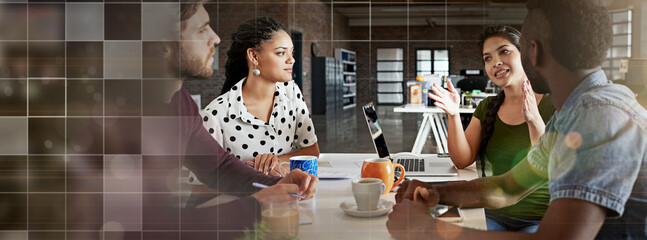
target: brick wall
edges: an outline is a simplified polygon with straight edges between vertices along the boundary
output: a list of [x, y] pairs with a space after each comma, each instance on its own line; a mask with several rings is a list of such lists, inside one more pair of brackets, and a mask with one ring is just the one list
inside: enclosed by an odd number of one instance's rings
[[341, 47], [357, 52], [357, 104], [364, 104], [371, 101], [376, 102], [377, 97], [376, 70], [376, 58], [377, 48], [396, 47], [405, 49], [404, 77], [406, 81], [415, 79], [415, 52], [417, 48], [450, 48], [450, 74], [459, 74], [460, 69], [481, 69], [482, 63], [476, 45], [482, 26], [438, 26], [434, 27], [424, 26], [396, 27], [349, 27], [347, 18], [331, 10], [331, 4], [315, 0], [305, 0], [296, 2], [266, 1], [262, 3], [229, 1], [220, 1], [216, 3], [208, 3], [206, 7], [211, 17], [211, 25], [222, 40], [218, 47], [219, 55], [219, 68], [209, 80], [188, 80], [185, 85], [189, 92], [202, 94], [202, 103], [203, 107], [219, 95], [225, 79], [226, 52], [231, 44], [230, 38], [239, 24], [257, 16], [270, 16], [284, 23], [290, 29], [303, 33], [302, 59], [303, 63], [303, 93], [309, 107], [311, 107], [311, 88], [312, 84], [311, 73], [311, 46], [315, 42], [318, 56], [327, 56], [334, 57], [334, 49]]
[[335, 12], [331, 15], [331, 7], [329, 3], [323, 3], [316, 0], [309, 1], [300, 1], [292, 6], [294, 9], [290, 17], [289, 28], [303, 33], [303, 73], [303, 87], [302, 91], [309, 108], [311, 108], [312, 79], [311, 62], [312, 56], [311, 52], [313, 42], [316, 46], [316, 56], [323, 56], [334, 57], [334, 48], [349, 48], [350, 44], [343, 42], [334, 42], [333, 39], [350, 39], [350, 29], [347, 18]]
[[[209, 3], [205, 6], [211, 17], [211, 25], [214, 30], [221, 38], [221, 42], [218, 46], [219, 58], [219, 68], [211, 79], [189, 80], [184, 84], [189, 92], [202, 94], [202, 106], [204, 107], [219, 95], [225, 79], [225, 65], [227, 58], [226, 53], [231, 44], [231, 36], [239, 25], [243, 22], [258, 16], [270, 16], [284, 23], [289, 29], [298, 31], [303, 34], [303, 50], [302, 54], [303, 68], [303, 87], [302, 91], [309, 107], [311, 107], [311, 43], [316, 43], [318, 56], [334, 56], [334, 48], [339, 47], [349, 48], [351, 44], [343, 42], [333, 42], [332, 39], [351, 39], [350, 29], [347, 18], [336, 13], [331, 14], [330, 3], [323, 3], [317, 0], [306, 0], [295, 2], [276, 1], [278, 2], [265, 1], [261, 3], [242, 3], [238, 1], [220, 1], [216, 3]], [[331, 24], [334, 29], [334, 35], [332, 31]]]
[[[450, 54], [450, 74], [459, 74], [461, 69], [482, 69], [483, 66], [477, 45], [478, 39], [482, 26], [439, 26], [435, 27], [423, 26], [410, 26], [407, 34], [407, 27], [370, 27], [371, 38], [369, 42], [354, 42], [350, 48], [358, 49], [358, 104], [364, 104], [371, 101], [377, 102], [376, 65], [377, 48], [404, 48], [404, 81], [414, 80], [416, 72], [416, 48], [449, 48]], [[364, 40], [369, 34], [369, 27], [351, 27], [352, 37], [356, 40]]]

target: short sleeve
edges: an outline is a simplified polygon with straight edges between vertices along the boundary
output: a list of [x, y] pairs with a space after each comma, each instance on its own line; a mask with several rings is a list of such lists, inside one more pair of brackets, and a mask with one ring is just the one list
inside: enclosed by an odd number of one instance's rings
[[646, 142], [641, 134], [646, 134], [627, 112], [615, 107], [604, 105], [580, 109], [572, 115], [564, 130], [561, 130], [552, 150], [549, 166], [551, 200], [563, 198], [572, 198], [584, 200], [612, 210], [617, 217], [622, 214], [639, 172]]
[[489, 102], [491, 102], [493, 97], [488, 97], [481, 101], [480, 101], [478, 105], [473, 114], [474, 117], [482, 121], [485, 117], [486, 113], [487, 114]]
[[315, 132], [314, 125], [310, 113], [308, 109], [304, 98], [301, 92], [296, 84], [292, 84], [296, 103], [296, 129], [294, 139], [295, 146], [299, 149], [311, 146], [317, 142], [317, 138]]
[[206, 109], [202, 111], [201, 110], [200, 114], [202, 118], [204, 128], [208, 131], [211, 136], [222, 146], [224, 146], [224, 139], [223, 130], [218, 120], [217, 119], [218, 111], [214, 109], [215, 110], [207, 111]]

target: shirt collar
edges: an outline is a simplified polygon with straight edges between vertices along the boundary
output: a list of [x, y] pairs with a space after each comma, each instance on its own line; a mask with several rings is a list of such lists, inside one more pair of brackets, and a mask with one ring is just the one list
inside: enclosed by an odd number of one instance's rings
[[576, 105], [580, 96], [592, 89], [605, 85], [612, 84], [607, 78], [603, 70], [599, 70], [591, 74], [584, 79], [571, 93], [567, 99], [564, 103], [562, 109]]
[[[229, 102], [231, 105], [229, 108], [229, 114], [236, 114], [237, 118], [241, 118], [242, 121], [252, 124], [261, 125], [270, 125], [266, 123], [255, 117], [247, 111], [242, 94], [242, 87], [246, 81], [246, 77], [245, 77], [233, 86], [229, 94]], [[274, 113], [277, 112], [279, 107], [283, 106], [283, 102], [289, 102], [290, 100], [287, 95], [287, 89], [288, 83], [279, 82], [275, 84], [276, 88], [275, 95], [273, 103], [274, 108], [269, 121], [271, 124], [275, 115]]]
[[280, 103], [286, 101], [284, 102], [289, 102], [290, 100], [288, 96], [287, 95], [287, 89], [289, 85], [289, 82], [277, 82], [276, 85], [276, 92], [278, 92], [278, 97], [275, 92], [275, 102], [278, 102], [280, 107], [281, 104]]

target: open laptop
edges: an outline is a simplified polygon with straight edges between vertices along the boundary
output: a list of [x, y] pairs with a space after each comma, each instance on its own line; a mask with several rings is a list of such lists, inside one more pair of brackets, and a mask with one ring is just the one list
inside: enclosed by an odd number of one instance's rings
[[450, 177], [457, 176], [458, 171], [451, 161], [428, 161], [435, 158], [435, 156], [423, 158], [411, 153], [402, 153], [391, 156], [389, 153], [381, 126], [378, 119], [373, 103], [372, 102], [362, 107], [364, 114], [376, 151], [380, 158], [389, 158], [393, 162], [401, 164], [405, 169], [407, 178], [426, 177]]

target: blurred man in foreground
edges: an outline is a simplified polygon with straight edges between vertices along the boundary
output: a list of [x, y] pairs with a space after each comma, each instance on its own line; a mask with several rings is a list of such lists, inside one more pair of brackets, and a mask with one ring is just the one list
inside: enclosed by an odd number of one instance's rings
[[[521, 38], [523, 66], [535, 91], [539, 93], [551, 93], [551, 99], [557, 111], [547, 124], [545, 133], [530, 151], [525, 159], [504, 175], [477, 179], [472, 181], [435, 186], [417, 181], [404, 183], [396, 197], [397, 204], [389, 217], [387, 226], [392, 236], [399, 239], [420, 239], [435, 236], [460, 239], [640, 239], [647, 237], [647, 209], [644, 205], [647, 201], [647, 111], [637, 103], [630, 89], [608, 81], [600, 66], [611, 43], [611, 25], [606, 9], [593, 0], [530, 0], [527, 4], [529, 11], [523, 26]], [[427, 208], [438, 203], [466, 207], [501, 208], [515, 203], [532, 192], [548, 180], [551, 199], [550, 205], [535, 234], [493, 231], [485, 232], [467, 229], [432, 219]]]

